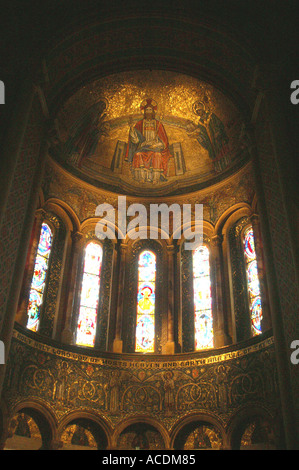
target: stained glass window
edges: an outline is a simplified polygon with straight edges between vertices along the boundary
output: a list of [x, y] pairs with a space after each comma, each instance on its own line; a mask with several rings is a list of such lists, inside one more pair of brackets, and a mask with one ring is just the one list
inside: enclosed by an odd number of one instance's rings
[[261, 334], [262, 307], [261, 302], [260, 288], [258, 276], [258, 272], [255, 248], [253, 229], [250, 227], [245, 230], [243, 242], [244, 250], [245, 263], [246, 267], [247, 283], [251, 323], [251, 330], [253, 335]]
[[51, 229], [46, 223], [43, 223], [41, 229], [35, 262], [33, 275], [30, 290], [28, 307], [27, 312], [27, 328], [33, 331], [37, 331], [39, 327], [41, 310], [44, 299], [45, 288], [49, 264], [49, 259], [52, 246], [53, 236]]
[[137, 305], [136, 337], [135, 346], [135, 352], [145, 352], [149, 353], [155, 351], [155, 304], [156, 282], [156, 257], [154, 253], [150, 251], [144, 251], [139, 255], [138, 268], [138, 282]]
[[213, 329], [212, 306], [211, 292], [210, 273], [210, 269], [209, 250], [207, 246], [203, 245], [197, 248], [193, 253], [193, 279], [194, 301], [195, 327], [195, 349], [198, 350], [205, 349], [213, 347]]
[[77, 330], [76, 343], [77, 345], [93, 347], [95, 342], [96, 328], [100, 287], [100, 281], [102, 261], [103, 251], [100, 244], [93, 242], [87, 244], [85, 249], [84, 264], [81, 289], [79, 312]]

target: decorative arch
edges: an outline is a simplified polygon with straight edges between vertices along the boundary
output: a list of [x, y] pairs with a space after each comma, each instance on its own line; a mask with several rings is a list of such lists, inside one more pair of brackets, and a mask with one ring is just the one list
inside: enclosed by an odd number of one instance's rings
[[183, 418], [179, 420], [171, 430], [170, 439], [170, 443], [171, 449], [182, 449], [182, 444], [186, 443], [188, 436], [193, 432], [200, 426], [206, 426], [215, 429], [217, 433], [219, 441], [221, 441], [221, 449], [226, 448], [226, 435], [225, 430], [223, 424], [218, 417], [211, 414], [205, 413], [195, 413]]
[[158, 421], [158, 420], [143, 416], [135, 416], [124, 420], [119, 423], [113, 434], [112, 438], [112, 442], [113, 448], [117, 448], [119, 438], [121, 434], [127, 430], [133, 429], [133, 431], [144, 430], [148, 427], [151, 429], [155, 430], [159, 433], [163, 440], [164, 444], [164, 449], [170, 449], [170, 442], [169, 435], [166, 429], [163, 424]]
[[250, 217], [253, 213], [252, 209], [250, 205], [246, 203], [237, 203], [228, 208], [224, 213], [220, 216], [215, 225], [215, 234], [220, 235], [225, 235], [231, 226], [240, 218], [245, 216]]
[[[262, 428], [256, 437], [256, 442], [252, 442], [259, 445], [253, 445], [252, 448], [262, 448], [262, 445], [269, 449], [279, 448], [280, 442], [280, 424], [277, 417], [275, 417], [267, 410], [262, 406], [256, 404], [252, 406], [239, 409], [232, 417], [227, 427], [227, 436], [229, 447], [233, 450], [240, 450], [242, 437], [248, 425], [252, 424], [257, 421], [259, 421], [259, 426], [262, 425]], [[264, 443], [260, 440], [262, 436], [265, 438]]]
[[18, 403], [14, 408], [10, 410], [10, 421], [17, 413], [24, 413], [29, 416], [34, 420], [38, 427], [41, 435], [42, 441], [42, 449], [48, 449], [55, 448], [56, 443], [57, 439], [57, 427], [58, 423], [56, 418], [53, 414], [50, 408], [44, 403], [42, 403], [37, 400], [31, 400], [25, 400]]
[[65, 202], [60, 199], [56, 198], [49, 198], [42, 206], [45, 211], [50, 211], [59, 216], [62, 221], [69, 232], [78, 231], [80, 226], [80, 221], [77, 215], [73, 209]]
[[100, 416], [96, 414], [89, 411], [81, 410], [79, 411], [73, 411], [67, 414], [59, 424], [57, 432], [58, 437], [62, 446], [61, 438], [65, 429], [69, 426], [73, 424], [80, 426], [88, 430], [92, 433], [97, 445], [97, 449], [102, 449], [102, 450], [111, 448], [111, 442], [112, 430], [108, 423]]

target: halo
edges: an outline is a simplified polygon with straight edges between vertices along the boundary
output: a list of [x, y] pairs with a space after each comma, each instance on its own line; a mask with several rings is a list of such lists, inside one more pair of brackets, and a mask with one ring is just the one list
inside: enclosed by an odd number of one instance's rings
[[144, 295], [144, 292], [142, 292], [146, 289], [150, 290], [151, 296], [153, 292], [153, 289], [148, 285], [144, 285], [141, 289], [140, 294], [143, 295]]
[[150, 98], [146, 98], [148, 99], [143, 100], [140, 106], [140, 108], [142, 111], [146, 109], [148, 107], [152, 107], [156, 112], [157, 108], [157, 102], [154, 100]]
[[192, 111], [193, 109], [194, 114], [198, 115], [197, 113], [197, 109], [199, 108], [203, 108], [205, 112], [206, 110], [206, 106], [204, 102], [199, 100], [195, 102], [194, 102], [192, 106]]

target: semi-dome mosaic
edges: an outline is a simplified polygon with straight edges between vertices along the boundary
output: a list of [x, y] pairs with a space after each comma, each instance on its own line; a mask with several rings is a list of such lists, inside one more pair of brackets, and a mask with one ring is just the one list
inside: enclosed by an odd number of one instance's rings
[[119, 192], [137, 195], [159, 194], [163, 195], [181, 193], [202, 188], [219, 181], [232, 173], [249, 159], [244, 134], [244, 123], [241, 115], [234, 104], [215, 87], [192, 77], [172, 72], [144, 70], [117, 74], [99, 79], [81, 88], [62, 106], [57, 116], [57, 138], [50, 148], [50, 154], [67, 169], [84, 180], [97, 186]]

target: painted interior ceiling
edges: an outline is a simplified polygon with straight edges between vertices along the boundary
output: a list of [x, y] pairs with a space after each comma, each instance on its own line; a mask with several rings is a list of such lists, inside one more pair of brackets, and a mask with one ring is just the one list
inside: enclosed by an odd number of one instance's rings
[[50, 147], [50, 155], [66, 169], [87, 182], [113, 191], [139, 195], [173, 195], [203, 188], [221, 180], [235, 171], [248, 161], [248, 153], [244, 136], [244, 124], [240, 113], [229, 99], [211, 85], [188, 76], [172, 72], [143, 70], [145, 71], [126, 72], [99, 79], [81, 88], [68, 101], [63, 104], [57, 116], [57, 137]]

